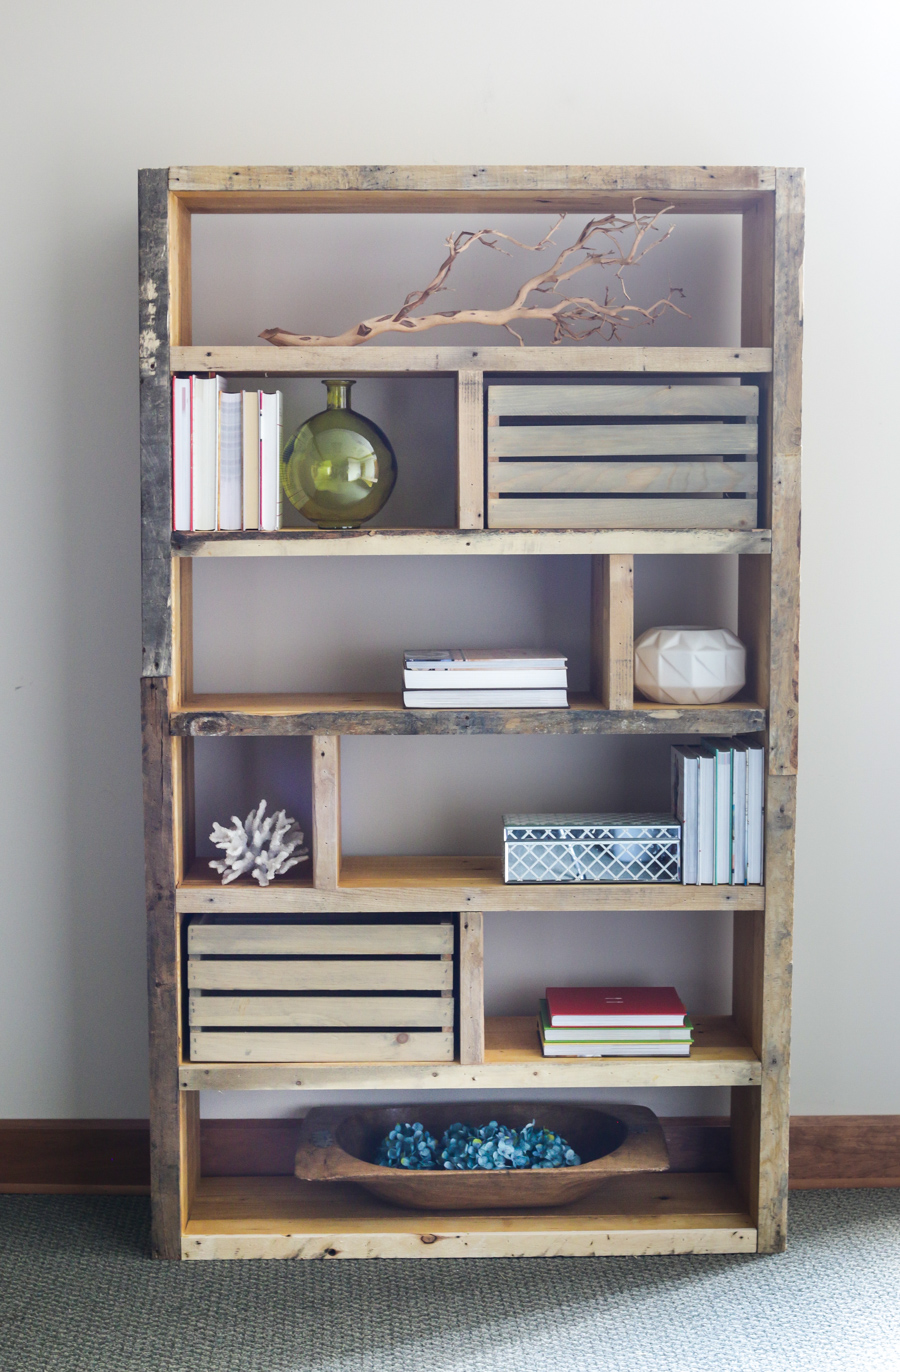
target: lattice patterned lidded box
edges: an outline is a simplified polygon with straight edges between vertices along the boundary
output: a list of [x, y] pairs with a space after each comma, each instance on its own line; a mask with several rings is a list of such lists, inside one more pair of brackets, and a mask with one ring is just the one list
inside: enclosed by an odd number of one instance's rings
[[677, 883], [681, 881], [681, 824], [670, 814], [616, 814], [504, 815], [504, 878], [507, 883], [623, 882]]

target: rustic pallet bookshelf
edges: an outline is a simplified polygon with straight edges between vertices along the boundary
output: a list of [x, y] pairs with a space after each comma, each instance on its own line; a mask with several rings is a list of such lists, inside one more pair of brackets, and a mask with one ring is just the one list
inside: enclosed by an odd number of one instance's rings
[[[797, 743], [802, 173], [774, 168], [531, 167], [175, 168], [140, 173], [143, 722], [151, 1061], [151, 1147], [154, 1253], [168, 1258], [560, 1255], [779, 1251], [786, 1242], [790, 990]], [[635, 196], [678, 213], [742, 216], [742, 302], [740, 347], [401, 347], [288, 349], [194, 345], [191, 335], [191, 220], [203, 213], [630, 211]], [[765, 885], [755, 888], [664, 886], [506, 887], [499, 857], [356, 857], [340, 853], [340, 740], [343, 735], [515, 734], [752, 735], [765, 739], [768, 757]], [[587, 556], [592, 569], [591, 690], [567, 711], [407, 711], [395, 694], [195, 695], [192, 678], [192, 565], [201, 557], [505, 556]], [[631, 1176], [561, 1211], [435, 1216], [400, 1212], [353, 1189], [268, 1176], [204, 1177], [200, 1174], [199, 1091], [207, 1090], [574, 1088], [726, 1086], [731, 1089], [731, 1172]], [[244, 375], [455, 376], [457, 385], [457, 519], [455, 528], [171, 534], [171, 377], [174, 372]], [[548, 375], [743, 379], [760, 388], [759, 527], [752, 529], [491, 529], [484, 526], [484, 379]], [[454, 1063], [191, 1063], [185, 1025], [184, 926], [194, 915], [265, 915], [451, 913], [466, 927], [467, 1046]], [[732, 1014], [698, 1020], [696, 1045], [689, 1059], [543, 1059], [529, 1018], [484, 1018], [480, 962], [482, 921], [496, 911], [718, 911], [734, 928]], [[310, 871], [261, 889], [249, 882], [220, 887], [194, 853], [193, 739], [262, 736], [310, 736], [313, 764], [313, 858]], [[742, 699], [714, 708], [667, 708], [635, 701], [632, 688], [633, 558], [665, 553], [738, 555], [740, 634], [749, 647], [749, 680]]]

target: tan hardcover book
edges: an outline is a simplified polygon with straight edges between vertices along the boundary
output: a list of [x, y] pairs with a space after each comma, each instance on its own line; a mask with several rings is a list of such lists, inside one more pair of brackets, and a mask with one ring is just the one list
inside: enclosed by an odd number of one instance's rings
[[260, 457], [259, 424], [260, 407], [258, 391], [246, 392], [242, 392], [242, 441], [243, 463], [243, 529], [250, 530], [259, 530], [260, 496]]

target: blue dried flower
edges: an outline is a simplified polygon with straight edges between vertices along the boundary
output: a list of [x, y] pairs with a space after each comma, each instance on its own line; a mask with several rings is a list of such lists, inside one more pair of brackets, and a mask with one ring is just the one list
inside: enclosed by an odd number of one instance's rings
[[534, 1120], [517, 1131], [492, 1120], [479, 1129], [455, 1122], [443, 1134], [440, 1146], [421, 1124], [397, 1124], [380, 1146], [375, 1161], [381, 1165], [412, 1169], [477, 1170], [498, 1170], [579, 1166], [581, 1158], [559, 1135], [537, 1126]]

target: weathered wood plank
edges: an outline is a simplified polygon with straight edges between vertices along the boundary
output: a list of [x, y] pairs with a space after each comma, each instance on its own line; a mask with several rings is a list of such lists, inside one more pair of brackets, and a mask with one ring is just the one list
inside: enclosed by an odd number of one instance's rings
[[563, 347], [434, 346], [424, 347], [397, 345], [342, 347], [298, 347], [201, 345], [171, 348], [172, 372], [216, 372], [239, 375], [307, 375], [388, 376], [450, 374], [461, 371], [574, 374], [597, 373], [679, 374], [688, 373], [730, 376], [772, 372], [772, 348], [698, 347], [609, 347], [586, 345]]
[[752, 529], [756, 524], [757, 503], [751, 499], [658, 498], [654, 497], [617, 499], [613, 497], [583, 498], [552, 497], [542, 498], [508, 497], [488, 499], [488, 523], [493, 528], [553, 529], [580, 528], [711, 528]]
[[674, 424], [631, 424], [508, 426], [488, 429], [488, 459], [506, 458], [575, 457], [622, 457], [755, 455], [757, 450], [757, 429], [754, 423], [688, 423]]
[[593, 686], [605, 708], [611, 711], [629, 711], [633, 709], [634, 689], [633, 622], [633, 558], [619, 555], [592, 558], [591, 657]]
[[470, 910], [657, 910], [662, 911], [764, 909], [766, 896], [765, 886], [689, 886], [681, 884], [589, 884], [505, 885], [501, 857], [345, 856], [337, 891], [318, 890], [289, 876], [263, 889], [243, 878], [225, 887], [214, 883], [204, 864], [198, 863], [175, 894], [178, 911], [191, 914], [253, 914], [270, 915], [348, 913], [446, 913]]
[[459, 1060], [462, 1065], [478, 1064], [484, 1062], [485, 1034], [483, 970], [484, 959], [483, 914], [477, 911], [463, 911], [459, 916], [460, 945], [459, 952]]
[[192, 992], [189, 1005], [189, 1023], [194, 1027], [204, 1026], [310, 1028], [322, 1029], [385, 1026], [411, 1028], [446, 1028], [452, 1032], [455, 1004], [451, 996], [336, 996], [218, 995], [212, 996]]
[[487, 464], [488, 496], [503, 494], [575, 494], [579, 493], [632, 495], [641, 494], [757, 494], [757, 462], [682, 461], [666, 462], [647, 460], [638, 462], [536, 461], [491, 461]]
[[341, 863], [340, 747], [340, 740], [338, 736], [318, 734], [312, 740], [313, 862], [313, 885], [318, 889], [333, 890], [338, 886]]
[[274, 991], [397, 991], [401, 990], [432, 991], [453, 991], [453, 962], [440, 959], [417, 960], [409, 958], [396, 961], [356, 959], [327, 960], [321, 957], [295, 961], [280, 959], [255, 961], [248, 958], [237, 961], [193, 958], [188, 961], [188, 987], [192, 990]]
[[228, 923], [218, 924], [205, 922], [192, 922], [188, 930], [188, 955], [273, 956], [277, 955], [316, 956], [347, 954], [377, 956], [402, 955], [441, 956], [454, 951], [454, 933], [452, 923], [416, 924], [293, 924], [265, 925], [257, 923], [242, 925]]
[[774, 305], [775, 347], [772, 384], [772, 648], [770, 664], [770, 771], [789, 774], [797, 771], [799, 632], [801, 391], [803, 317], [802, 274], [804, 243], [804, 193], [802, 172], [796, 169], [778, 170], [775, 218], [775, 284]]
[[172, 519], [171, 466], [171, 410], [169, 360], [168, 174], [164, 168], [139, 172], [139, 277], [140, 406], [143, 677], [168, 677], [172, 672], [170, 543]]
[[484, 523], [483, 373], [476, 370], [459, 371], [457, 382], [457, 524], [460, 529], [483, 529]]
[[191, 1032], [191, 1059], [196, 1062], [286, 1062], [302, 1064], [309, 1062], [385, 1061], [402, 1063], [452, 1061], [454, 1053], [453, 1032], [430, 1031], [372, 1032], [306, 1032], [299, 1030], [291, 1032], [270, 1031], [261, 1033], [239, 1032], [195, 1031]]
[[276, 533], [174, 533], [173, 552], [190, 557], [381, 556], [585, 555], [606, 553], [673, 554], [769, 553], [772, 539], [768, 529], [738, 530], [686, 529], [630, 529], [620, 530], [500, 530], [412, 529], [331, 531], [295, 530]]
[[[740, 702], [705, 707], [665, 706], [642, 702], [635, 708], [603, 709], [599, 696], [571, 695], [568, 709], [538, 710], [440, 710], [406, 709], [400, 693], [365, 695], [198, 695], [169, 714], [172, 733], [199, 737], [341, 735], [417, 735], [545, 733], [566, 734], [624, 733], [633, 734], [722, 734], [757, 732], [766, 726], [765, 710], [757, 704]], [[603, 662], [599, 635], [596, 662]]]
[[142, 739], [148, 969], [150, 1078], [150, 1156], [152, 1199], [152, 1245], [155, 1256], [179, 1258], [181, 1250], [181, 1214], [183, 1197], [190, 1188], [182, 1169], [182, 1148], [188, 1140], [188, 1116], [192, 1106], [179, 1095], [177, 1073], [180, 1056], [177, 916], [175, 912], [173, 818], [172, 743], [167, 734], [167, 685], [165, 679], [146, 677], [142, 679]]
[[524, 417], [529, 416], [717, 416], [756, 417], [758, 410], [759, 387], [679, 384], [649, 385], [530, 385], [521, 383], [511, 386], [493, 383], [488, 390], [488, 416]]

